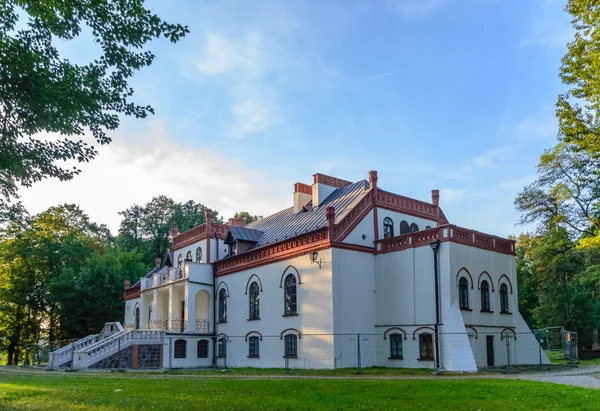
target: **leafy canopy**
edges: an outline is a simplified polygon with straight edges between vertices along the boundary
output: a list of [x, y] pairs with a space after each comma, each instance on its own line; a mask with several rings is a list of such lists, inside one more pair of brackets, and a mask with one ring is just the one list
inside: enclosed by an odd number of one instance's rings
[[[77, 168], [61, 166], [56, 161], [74, 160], [78, 162], [88, 162], [98, 154], [93, 146], [73, 137], [82, 135], [88, 129], [97, 143], [108, 144], [111, 140], [106, 132], [119, 127], [119, 114], [143, 118], [154, 111], [151, 107], [132, 102], [133, 90], [127, 83], [135, 72], [152, 63], [156, 56], [144, 46], [153, 39], [164, 37], [175, 43], [188, 32], [187, 27], [166, 22], [144, 7], [144, 0], [5, 0], [0, 4], [0, 211], [9, 211], [8, 201], [17, 197], [18, 185], [29, 186], [43, 178], [54, 177], [66, 181], [80, 172]], [[90, 32], [93, 41], [89, 45], [98, 49], [99, 57], [85, 64], [75, 64], [60, 56], [55, 45], [57, 41], [70, 41], [81, 35], [84, 30]], [[64, 137], [46, 139], [39, 133], [58, 133]]]

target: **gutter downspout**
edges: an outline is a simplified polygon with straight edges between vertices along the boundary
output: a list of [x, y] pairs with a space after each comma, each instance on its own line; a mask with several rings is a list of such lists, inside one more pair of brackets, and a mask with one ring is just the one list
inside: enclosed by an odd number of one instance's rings
[[[213, 267], [213, 328], [213, 335], [214, 333], [213, 340], [213, 366], [217, 365], [216, 364], [216, 359], [217, 343], [216, 339], [217, 331], [217, 321], [216, 323], [217, 315], [217, 309], [216, 304], [217, 300], [216, 289], [216, 270], [215, 265], [219, 259], [219, 244], [216, 232], [214, 237], [216, 241], [216, 261], [212, 263]], [[210, 238], [206, 241], [210, 242]]]
[[433, 251], [434, 259], [434, 269], [435, 291], [435, 308], [436, 312], [435, 329], [435, 347], [436, 369], [439, 370], [440, 369], [439, 348], [439, 325], [440, 321], [439, 302], [439, 296], [438, 273], [438, 265], [437, 250], [439, 249], [440, 241], [438, 240], [430, 241], [430, 245]]

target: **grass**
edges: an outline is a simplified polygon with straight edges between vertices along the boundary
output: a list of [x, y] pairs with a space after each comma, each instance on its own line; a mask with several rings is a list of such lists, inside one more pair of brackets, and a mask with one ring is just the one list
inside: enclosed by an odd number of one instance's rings
[[137, 375], [133, 373], [118, 373], [76, 374], [59, 372], [51, 373], [13, 373], [0, 370], [0, 409], [31, 410], [45, 409], [58, 410], [74, 410], [207, 409], [247, 410], [256, 409], [403, 409], [496, 410], [561, 409], [596, 410], [600, 399], [600, 391], [545, 383], [503, 379], [454, 379], [443, 377], [423, 379], [274, 379], [215, 378], [193, 376]]
[[[565, 357], [563, 351], [545, 351], [545, 352], [552, 364], [565, 365], [570, 363]], [[600, 364], [600, 358], [593, 359], [580, 359], [577, 365], [581, 367], [591, 366]]]
[[[249, 376], [283, 376], [287, 375], [296, 376], [357, 376], [357, 368], [323, 369], [290, 369], [287, 371], [283, 368], [230, 368], [225, 371], [218, 369], [211, 369], [189, 370], [184, 369], [168, 371], [169, 374], [182, 375], [222, 375], [226, 373], [229, 375]], [[434, 373], [432, 369], [422, 368], [420, 369], [406, 368], [369, 367], [362, 369], [362, 376], [430, 376]], [[460, 375], [457, 373], [443, 373], [446, 375]]]

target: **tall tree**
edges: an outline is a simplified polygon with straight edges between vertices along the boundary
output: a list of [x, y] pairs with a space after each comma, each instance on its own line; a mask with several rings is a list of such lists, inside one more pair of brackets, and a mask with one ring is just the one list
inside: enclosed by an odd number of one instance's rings
[[237, 212], [234, 214], [234, 218], [243, 220], [245, 224], [249, 224], [253, 222], [257, 221], [263, 218], [262, 216], [255, 215], [251, 215], [249, 212], [245, 211], [239, 211], [241, 212]]
[[[135, 72], [152, 63], [156, 56], [144, 47], [149, 41], [163, 36], [175, 43], [188, 32], [187, 27], [168, 23], [144, 7], [144, 0], [65, 0], [61, 1], [39, 0], [4, 0], [0, 6], [0, 211], [9, 209], [8, 200], [17, 197], [18, 185], [29, 186], [43, 178], [54, 177], [67, 181], [80, 172], [77, 168], [64, 167], [56, 163], [71, 159], [80, 162], [90, 161], [97, 153], [96, 149], [76, 137], [89, 130], [98, 144], [108, 144], [111, 140], [106, 131], [118, 128], [120, 114], [143, 118], [154, 111], [150, 106], [136, 104], [132, 99], [133, 91], [128, 82]], [[75, 64], [62, 57], [55, 45], [57, 41], [71, 41], [84, 31], [91, 34], [90, 44], [96, 47], [99, 57], [85, 64]], [[40, 133], [59, 133], [65, 138], [47, 139], [40, 137]]]

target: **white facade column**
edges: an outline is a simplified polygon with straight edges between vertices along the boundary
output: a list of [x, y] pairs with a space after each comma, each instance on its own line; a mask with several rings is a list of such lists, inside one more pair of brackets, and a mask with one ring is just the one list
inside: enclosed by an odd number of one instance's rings
[[173, 319], [177, 318], [177, 308], [175, 305], [174, 285], [170, 284], [168, 290], [168, 312], [167, 319]]
[[187, 320], [187, 332], [195, 332], [196, 311], [196, 307], [195, 294], [191, 284], [188, 282], [185, 283], [184, 300], [186, 303], [185, 312]]
[[158, 319], [158, 311], [159, 307], [158, 302], [158, 290], [154, 288], [153, 293], [153, 299], [151, 303], [151, 310], [152, 312], [150, 317], [149, 320], [154, 320]]

